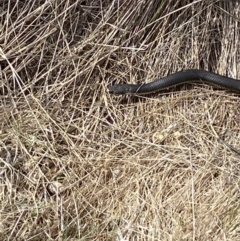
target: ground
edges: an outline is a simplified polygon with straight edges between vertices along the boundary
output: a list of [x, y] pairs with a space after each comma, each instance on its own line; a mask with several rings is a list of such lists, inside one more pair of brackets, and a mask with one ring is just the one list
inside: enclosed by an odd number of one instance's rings
[[1, 240], [162, 240], [240, 240], [239, 190], [240, 180], [240, 155], [230, 147], [240, 149], [240, 93], [222, 89], [202, 83], [177, 86], [161, 92], [143, 96], [116, 96], [108, 93], [108, 87], [115, 83], [146, 83], [183, 69], [197, 68], [240, 79], [239, 3], [235, 1], [178, 0], [174, 1], [94, 1], [72, 1], [4, 1], [1, 7], [0, 36], [0, 178], [0, 236]]

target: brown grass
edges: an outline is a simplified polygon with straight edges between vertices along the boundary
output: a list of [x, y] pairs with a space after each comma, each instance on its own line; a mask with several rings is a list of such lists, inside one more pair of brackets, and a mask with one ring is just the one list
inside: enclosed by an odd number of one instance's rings
[[239, 18], [240, 7], [238, 1], [181, 1], [114, 1], [76, 0], [60, 1], [56, 0], [42, 1], [2, 1], [0, 17], [0, 78], [1, 82], [0, 91], [0, 181], [0, 240], [187, 240], [240, 240], [239, 186], [240, 180], [240, 156], [221, 141], [240, 149], [240, 95], [204, 85], [184, 85], [156, 95], [141, 97], [118, 97], [107, 94], [107, 86], [116, 83], [132, 83], [149, 82], [154, 79], [187, 68], [200, 68], [236, 78], [240, 78], [239, 51], [240, 47]]

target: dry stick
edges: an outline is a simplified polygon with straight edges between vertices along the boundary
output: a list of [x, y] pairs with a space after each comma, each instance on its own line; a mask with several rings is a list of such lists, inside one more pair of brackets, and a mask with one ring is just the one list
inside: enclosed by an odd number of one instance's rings
[[225, 145], [231, 150], [236, 153], [240, 155], [240, 149], [238, 149], [228, 143], [224, 141], [219, 137], [218, 137], [221, 143], [223, 143]]
[[212, 125], [210, 125], [213, 132], [220, 142], [226, 146], [232, 151], [240, 155], [240, 149], [238, 149], [228, 143], [227, 143], [221, 139], [219, 135], [217, 133]]

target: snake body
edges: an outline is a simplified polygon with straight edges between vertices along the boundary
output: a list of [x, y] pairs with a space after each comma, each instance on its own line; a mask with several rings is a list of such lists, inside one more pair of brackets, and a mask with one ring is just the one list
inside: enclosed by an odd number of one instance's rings
[[240, 92], [240, 80], [235, 79], [210, 72], [204, 70], [194, 69], [189, 69], [187, 70], [181, 71], [162, 78], [161, 79], [157, 79], [152, 82], [145, 84], [116, 84], [110, 87], [109, 88], [109, 92], [115, 94], [128, 94], [128, 93], [132, 94], [136, 93], [141, 94], [146, 94], [158, 91], [172, 87], [180, 84], [187, 83], [194, 81], [200, 81], [204, 82], [231, 90], [236, 92]]

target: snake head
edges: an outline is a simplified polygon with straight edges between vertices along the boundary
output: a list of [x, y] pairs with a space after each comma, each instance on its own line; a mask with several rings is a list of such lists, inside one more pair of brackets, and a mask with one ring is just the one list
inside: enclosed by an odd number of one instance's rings
[[136, 85], [126, 84], [116, 84], [112, 86], [111, 86], [108, 88], [109, 92], [109, 93], [114, 94], [121, 95], [130, 93], [134, 93], [135, 91], [135, 89]]

